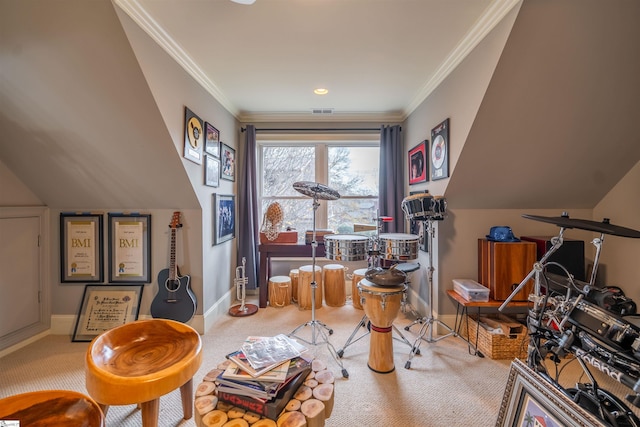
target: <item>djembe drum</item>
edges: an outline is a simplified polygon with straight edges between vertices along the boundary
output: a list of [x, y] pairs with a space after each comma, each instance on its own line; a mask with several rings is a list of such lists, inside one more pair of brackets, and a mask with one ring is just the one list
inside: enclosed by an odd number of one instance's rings
[[[298, 304], [300, 309], [312, 309], [312, 295], [311, 284], [313, 280], [313, 265], [304, 265], [299, 268], [298, 297]], [[315, 276], [316, 286], [315, 297], [315, 308], [317, 309], [322, 307], [323, 296], [322, 275], [322, 267], [318, 266], [315, 266]]]
[[363, 308], [361, 301], [360, 294], [359, 296], [357, 285], [361, 280], [365, 278], [365, 276], [367, 269], [365, 268], [355, 270], [351, 276], [352, 290], [352, 301], [353, 307], [362, 310]]
[[390, 373], [395, 369], [393, 357], [393, 322], [400, 310], [403, 295], [406, 289], [407, 285], [393, 286], [379, 286], [366, 279], [362, 279], [357, 286], [359, 294], [361, 298], [364, 311], [371, 323], [370, 327], [371, 333], [368, 366], [371, 370], [380, 373]]
[[338, 307], [345, 305], [346, 301], [346, 287], [345, 272], [347, 268], [340, 264], [326, 264], [323, 268], [324, 299], [327, 306]]

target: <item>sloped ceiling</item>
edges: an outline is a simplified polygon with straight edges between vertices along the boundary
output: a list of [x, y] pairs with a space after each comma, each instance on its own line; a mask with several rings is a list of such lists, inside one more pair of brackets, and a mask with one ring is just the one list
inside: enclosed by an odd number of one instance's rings
[[0, 47], [1, 51], [0, 98], [0, 158], [47, 206], [68, 209], [78, 209], [90, 207], [126, 208], [171, 208], [177, 206], [196, 209], [199, 205], [181, 161], [122, 29], [113, 5], [107, 1], [26, 1], [0, 0]]
[[640, 2], [622, 0], [604, 2], [597, 0], [564, 1], [534, 0], [523, 4], [446, 190], [447, 199], [451, 208], [593, 208], [604, 196], [640, 159], [640, 24]]

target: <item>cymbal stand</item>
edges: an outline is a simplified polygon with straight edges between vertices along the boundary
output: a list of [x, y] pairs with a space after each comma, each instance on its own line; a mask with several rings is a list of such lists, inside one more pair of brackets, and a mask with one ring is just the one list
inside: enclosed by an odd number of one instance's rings
[[[429, 259], [428, 277], [429, 297], [429, 315], [417, 320], [405, 329], [407, 329], [415, 323], [420, 323], [422, 324], [409, 356], [409, 358], [405, 364], [405, 369], [410, 369], [411, 365], [411, 361], [414, 356], [419, 353], [419, 348], [423, 339], [430, 343], [439, 341], [450, 336], [456, 335], [455, 331], [447, 325], [434, 317], [433, 311], [433, 273], [435, 269], [433, 266], [433, 240], [435, 232], [433, 224], [433, 218], [429, 217], [424, 223], [425, 231], [428, 235], [427, 239]], [[450, 332], [437, 338], [433, 338], [433, 329], [438, 323]], [[427, 338], [424, 338], [426, 334]]]
[[[311, 290], [311, 312], [312, 316], [311, 320], [295, 328], [289, 335], [290, 336], [297, 338], [306, 343], [315, 346], [319, 344], [326, 343], [330, 353], [341, 369], [342, 374], [344, 378], [348, 378], [348, 373], [339, 359], [335, 349], [328, 339], [328, 335], [333, 334], [333, 330], [323, 323], [317, 320], [315, 313], [316, 309], [315, 304], [317, 284], [316, 279], [316, 250], [317, 246], [316, 235], [316, 211], [319, 206], [317, 194], [313, 198], [313, 229], [311, 247], [312, 245], [312, 280], [310, 284]], [[311, 342], [299, 336], [295, 335], [295, 333], [307, 326], [311, 326]], [[322, 341], [317, 341], [319, 337]]]

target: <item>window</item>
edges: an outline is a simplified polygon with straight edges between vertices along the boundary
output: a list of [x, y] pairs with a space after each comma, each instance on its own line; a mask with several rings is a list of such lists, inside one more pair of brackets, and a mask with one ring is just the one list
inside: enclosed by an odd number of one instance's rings
[[314, 218], [313, 199], [295, 190], [293, 184], [299, 181], [319, 182], [340, 193], [340, 198], [336, 200], [319, 200], [319, 206], [315, 212], [316, 230], [330, 229], [339, 234], [353, 233], [355, 223], [374, 224], [374, 219], [377, 215], [379, 174], [379, 141], [270, 141], [258, 140], [260, 178], [258, 183], [261, 209], [260, 219], [271, 203], [278, 202], [283, 209], [284, 219], [282, 231], [288, 227], [298, 230], [298, 241], [303, 244], [306, 230], [312, 230]]

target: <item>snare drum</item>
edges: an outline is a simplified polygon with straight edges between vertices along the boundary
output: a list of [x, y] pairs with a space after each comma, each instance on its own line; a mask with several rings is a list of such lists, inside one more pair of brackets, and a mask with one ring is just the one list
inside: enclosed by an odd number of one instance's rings
[[350, 234], [333, 234], [333, 235], [324, 235], [325, 257], [332, 260], [343, 261], [359, 261], [367, 259], [369, 247], [369, 238], [365, 236]]
[[418, 251], [419, 237], [411, 234], [393, 233], [379, 234], [379, 251], [382, 259], [404, 261], [418, 259]]
[[407, 286], [403, 285], [394, 287], [381, 287], [363, 278], [357, 286], [363, 308], [371, 323], [371, 329], [370, 350], [368, 362], [368, 367], [372, 370], [379, 373], [388, 373], [394, 371], [392, 325], [399, 312], [403, 296]]

